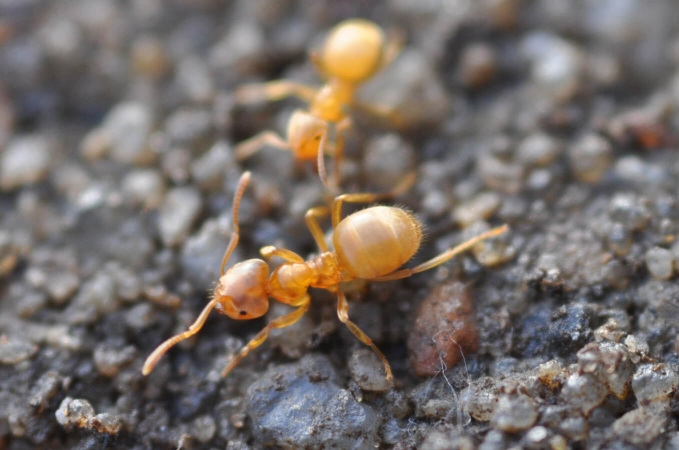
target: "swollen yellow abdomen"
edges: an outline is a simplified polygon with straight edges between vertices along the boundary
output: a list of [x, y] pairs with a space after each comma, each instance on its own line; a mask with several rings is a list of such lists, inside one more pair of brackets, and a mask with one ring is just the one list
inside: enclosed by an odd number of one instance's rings
[[381, 60], [384, 43], [384, 36], [381, 29], [375, 23], [361, 19], [353, 19], [342, 22], [334, 27], [329, 34], [322, 52], [323, 65], [329, 76], [356, 83], [364, 81], [372, 76], [378, 67]]
[[416, 218], [403, 209], [384, 206], [376, 206], [354, 213], [342, 220], [334, 231], [333, 236], [334, 247], [339, 261], [343, 268], [357, 278], [369, 279], [389, 274], [399, 268], [410, 259], [417, 251], [420, 245], [422, 237], [421, 225]]

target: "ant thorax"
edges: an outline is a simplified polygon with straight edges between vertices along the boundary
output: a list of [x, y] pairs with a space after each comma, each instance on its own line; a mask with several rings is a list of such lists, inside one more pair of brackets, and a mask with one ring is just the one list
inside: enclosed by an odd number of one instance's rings
[[342, 279], [335, 255], [329, 252], [325, 252], [318, 255], [306, 262], [297, 263], [293, 262], [283, 263], [274, 269], [269, 280], [270, 291], [270, 295], [280, 301], [287, 303], [296, 301], [306, 293], [309, 287], [321, 288], [325, 288], [336, 285], [343, 280]]
[[310, 106], [310, 110], [311, 114], [324, 120], [335, 123], [340, 121], [346, 116], [347, 105], [351, 104], [355, 95], [355, 85], [339, 80], [330, 80], [327, 84], [320, 88], [313, 100]]

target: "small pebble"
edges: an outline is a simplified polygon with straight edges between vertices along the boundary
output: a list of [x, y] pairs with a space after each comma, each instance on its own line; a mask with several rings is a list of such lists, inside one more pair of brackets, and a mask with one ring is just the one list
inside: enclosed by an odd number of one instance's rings
[[550, 170], [546, 169], [536, 169], [531, 171], [526, 180], [526, 187], [533, 191], [542, 191], [546, 189], [551, 185], [554, 180], [553, 174]]
[[200, 185], [202, 189], [211, 190], [215, 190], [220, 188], [224, 177], [230, 168], [234, 166], [234, 159], [233, 150], [226, 141], [218, 141], [212, 148], [192, 163], [191, 170], [191, 174], [194, 180]]
[[142, 303], [135, 305], [126, 312], [125, 317], [125, 324], [131, 328], [139, 330], [149, 326], [153, 321], [155, 312], [152, 306], [147, 303]]
[[566, 402], [579, 410], [584, 414], [587, 415], [595, 408], [603, 402], [608, 394], [608, 391], [604, 385], [593, 376], [586, 374], [574, 374], [568, 377], [561, 392], [561, 396]]
[[121, 417], [117, 415], [109, 413], [100, 413], [88, 421], [88, 426], [100, 433], [105, 433], [110, 435], [114, 435], [119, 433], [123, 426], [123, 422]]
[[508, 433], [517, 433], [531, 427], [536, 421], [538, 417], [538, 411], [535, 403], [529, 396], [522, 394], [506, 395], [501, 396], [495, 408], [490, 422], [493, 427]]
[[195, 419], [192, 424], [191, 431], [192, 436], [199, 442], [205, 444], [211, 441], [214, 436], [216, 432], [217, 427], [215, 421], [213, 417], [209, 415], [203, 415]]
[[15, 246], [9, 233], [3, 230], [0, 230], [0, 278], [10, 273], [17, 264], [19, 249]]
[[353, 351], [348, 363], [349, 368], [352, 378], [362, 390], [376, 392], [385, 392], [392, 388], [393, 382], [387, 379], [382, 362], [372, 350], [367, 348], [360, 348]]
[[189, 181], [190, 175], [190, 169], [193, 159], [193, 154], [186, 148], [178, 147], [170, 150], [162, 154], [161, 165], [163, 174], [172, 182], [177, 185], [185, 185]]
[[[107, 115], [98, 131], [102, 145], [109, 150], [112, 159], [122, 164], [145, 164], [155, 159], [155, 155], [148, 146], [148, 140], [154, 125], [154, 118], [149, 106], [139, 102], [129, 102], [116, 105]], [[96, 151], [93, 155], [87, 145], [83, 149], [86, 157], [99, 156], [102, 151]]]
[[[494, 267], [507, 262], [514, 258], [516, 254], [516, 250], [508, 241], [511, 231], [502, 235], [477, 243], [472, 247], [471, 252], [479, 263], [486, 267]], [[490, 226], [485, 222], [481, 221], [473, 224], [464, 229], [463, 239], [470, 239], [486, 231], [490, 230]]]
[[525, 439], [528, 444], [530, 448], [542, 446], [548, 439], [549, 435], [549, 431], [546, 427], [542, 426], [535, 426], [528, 431], [525, 436]]
[[192, 56], [190, 56], [181, 60], [177, 66], [176, 79], [178, 86], [182, 91], [186, 97], [189, 103], [198, 104], [204, 104], [209, 103], [216, 94], [215, 82], [210, 68], [203, 59]]
[[165, 136], [172, 144], [183, 148], [198, 145], [206, 138], [207, 138], [212, 130], [212, 116], [210, 111], [200, 108], [185, 107], [177, 110], [165, 119]]
[[176, 187], [169, 191], [161, 208], [158, 220], [158, 226], [161, 238], [164, 244], [169, 247], [177, 246], [186, 239], [202, 209], [202, 197], [197, 189], [190, 187]]
[[648, 355], [650, 351], [650, 348], [647, 341], [645, 337], [641, 335], [638, 336], [630, 334], [625, 338], [624, 343], [627, 347], [631, 355], [630, 355], [632, 362], [636, 364], [640, 361], [642, 356]]
[[624, 182], [628, 182], [634, 185], [649, 185], [651, 186], [660, 184], [667, 179], [667, 170], [661, 166], [647, 162], [637, 156], [622, 156], [613, 164], [613, 172], [617, 178]]
[[507, 445], [505, 435], [502, 431], [496, 430], [490, 430], [484, 438], [483, 442], [479, 445], [478, 450], [491, 450], [502, 449], [507, 448]]
[[[188, 278], [197, 288], [206, 290], [220, 277], [220, 266], [228, 244], [228, 233], [224, 231], [217, 220], [206, 220], [200, 230], [187, 238], [182, 247], [180, 255], [180, 263]], [[237, 247], [224, 269], [228, 269], [241, 259], [241, 254]]]
[[38, 351], [38, 347], [27, 341], [17, 339], [9, 338], [5, 335], [0, 335], [0, 363], [3, 364], [12, 365], [17, 364], [28, 359]]
[[168, 72], [169, 64], [164, 46], [162, 40], [152, 35], [143, 35], [138, 37], [132, 42], [130, 52], [130, 57], [133, 69], [136, 73], [146, 76], [152, 79], [158, 79], [164, 76]]
[[150, 210], [158, 208], [163, 202], [166, 189], [166, 184], [162, 176], [157, 170], [151, 169], [134, 169], [127, 173], [121, 182], [121, 190], [124, 197], [134, 205], [138, 205], [145, 210]]
[[251, 73], [257, 65], [258, 61], [262, 58], [265, 47], [267, 41], [262, 29], [255, 22], [249, 21], [236, 21], [230, 28], [223, 40], [219, 42], [210, 50], [209, 63], [213, 67], [226, 71], [232, 71], [242, 76]]
[[48, 371], [41, 376], [31, 390], [31, 391], [28, 403], [36, 412], [38, 414], [42, 413], [48, 405], [50, 400], [57, 394], [64, 380], [57, 372], [52, 371]]
[[473, 88], [479, 88], [487, 84], [493, 79], [496, 74], [497, 64], [496, 60], [497, 56], [493, 48], [485, 43], [473, 43], [464, 48], [459, 64], [460, 68], [460, 77], [463, 85]]
[[406, 434], [406, 430], [400, 426], [398, 419], [392, 419], [385, 422], [382, 426], [380, 431], [380, 435], [384, 444], [394, 445], [398, 443], [404, 438]]
[[671, 278], [673, 274], [673, 255], [670, 250], [656, 246], [648, 250], [645, 255], [646, 266], [652, 277], [658, 280], [667, 280]]
[[654, 405], [645, 407], [643, 406], [628, 412], [614, 422], [612, 426], [613, 435], [619, 437], [632, 444], [644, 448], [655, 441], [658, 437], [667, 432], [667, 428], [669, 420], [666, 409], [660, 405]]
[[614, 196], [611, 200], [609, 204], [608, 210], [611, 220], [626, 224], [630, 229], [635, 231], [644, 229], [651, 218], [651, 212], [648, 206], [649, 202], [646, 198], [637, 195], [624, 193], [621, 193]]
[[538, 365], [537, 374], [538, 378], [544, 385], [553, 390], [559, 389], [565, 380], [563, 379], [564, 369], [557, 360], [551, 360]]
[[23, 135], [15, 138], [9, 142], [4, 150], [0, 155], [0, 189], [7, 191], [26, 185], [34, 184], [44, 179], [47, 174], [51, 162], [53, 150], [47, 138], [39, 135]]
[[472, 450], [476, 449], [475, 442], [468, 436], [460, 435], [457, 433], [446, 430], [434, 429], [429, 431], [424, 440], [418, 447], [421, 450], [446, 450], [450, 449], [461, 450]]
[[601, 180], [606, 172], [612, 164], [613, 152], [611, 144], [598, 134], [591, 133], [583, 136], [579, 139], [569, 148], [568, 153], [571, 169], [576, 179], [582, 182], [589, 183], [595, 183]]
[[[679, 240], [678, 240], [672, 245], [671, 249], [675, 271], [679, 273]], [[0, 237], [0, 241], [1, 243], [1, 239]]]
[[370, 184], [377, 191], [381, 191], [388, 192], [400, 183], [406, 174], [413, 171], [415, 159], [415, 151], [412, 146], [395, 133], [390, 133], [371, 139], [366, 145], [364, 152], [364, 170], [368, 177]]
[[634, 367], [630, 359], [630, 356], [625, 346], [621, 344], [606, 342], [604, 343], [591, 343], [579, 350], [577, 354], [579, 367], [581, 372], [592, 374], [605, 384], [608, 388], [618, 399], [623, 400], [627, 397], [629, 382], [634, 372]]
[[679, 385], [679, 375], [667, 365], [661, 364], [643, 364], [637, 368], [632, 379], [632, 388], [638, 402], [642, 404], [646, 404], [657, 401], [666, 400]]
[[432, 63], [423, 52], [413, 49], [405, 49], [393, 63], [382, 72], [367, 82], [362, 89], [362, 101], [383, 106], [395, 110], [400, 117], [397, 125], [409, 128], [415, 128], [439, 123], [451, 106], [451, 99], [443, 85], [438, 73], [434, 68]]
[[465, 389], [460, 395], [460, 402], [463, 410], [476, 420], [482, 422], [486, 422], [490, 421], [499, 400], [499, 393], [495, 386], [486, 387], [480, 386], [471, 386]]
[[119, 300], [116, 294], [116, 290], [115, 281], [109, 272], [103, 270], [98, 272], [90, 279], [84, 282], [80, 289], [71, 302], [66, 310], [67, 320], [72, 324], [92, 323], [102, 314], [111, 313], [119, 308]]
[[531, 74], [534, 81], [543, 88], [543, 92], [549, 93], [552, 98], [562, 101], [571, 98], [580, 89], [580, 79], [584, 64], [584, 58], [580, 48], [573, 43], [552, 33], [544, 31], [536, 31], [527, 35], [522, 44], [522, 49], [525, 55], [532, 63]]
[[510, 194], [516, 194], [521, 190], [525, 173], [525, 168], [519, 164], [513, 163], [509, 163], [491, 155], [481, 155], [477, 162], [477, 169], [486, 185], [490, 188], [495, 189]]
[[609, 249], [616, 255], [620, 257], [627, 255], [629, 253], [632, 243], [632, 234], [622, 223], [616, 222], [611, 225], [611, 226], [606, 237], [606, 241]]
[[[279, 349], [286, 356], [294, 359], [298, 359], [308, 352], [309, 344], [312, 340], [317, 329], [309, 315], [305, 315], [291, 326], [271, 331], [269, 340], [271, 347]], [[293, 309], [287, 305], [275, 302], [271, 306], [266, 317], [269, 321], [286, 314], [292, 312]]]
[[60, 305], [65, 304], [67, 300], [71, 298], [80, 285], [80, 279], [78, 275], [71, 271], [62, 270], [50, 273], [44, 285], [44, 288], [53, 304]]
[[88, 400], [74, 399], [70, 397], [66, 397], [61, 403], [55, 414], [57, 422], [65, 428], [73, 427], [82, 428], [88, 427], [90, 419], [94, 417], [94, 410]]
[[440, 420], [445, 418], [455, 409], [456, 405], [452, 399], [429, 399], [422, 406], [420, 412], [426, 418], [432, 420]]
[[495, 193], [491, 192], [485, 192], [477, 195], [473, 198], [457, 206], [453, 212], [452, 217], [460, 226], [464, 228], [476, 222], [489, 219], [492, 215], [499, 207], [501, 203], [500, 197]]
[[108, 269], [113, 276], [115, 281], [117, 295], [123, 300], [130, 302], [137, 300], [141, 296], [142, 290], [142, 283], [137, 273], [133, 272], [130, 268], [120, 266], [117, 262], [106, 264], [107, 271]]
[[128, 346], [121, 349], [108, 347], [104, 345], [99, 345], [94, 351], [93, 360], [98, 372], [103, 376], [111, 378], [117, 375], [121, 368], [131, 363], [134, 359], [136, 355], [136, 348], [132, 346]]
[[518, 145], [516, 157], [517, 161], [529, 167], [545, 167], [552, 163], [558, 156], [561, 151], [561, 145], [558, 140], [544, 133], [536, 133], [528, 136]]

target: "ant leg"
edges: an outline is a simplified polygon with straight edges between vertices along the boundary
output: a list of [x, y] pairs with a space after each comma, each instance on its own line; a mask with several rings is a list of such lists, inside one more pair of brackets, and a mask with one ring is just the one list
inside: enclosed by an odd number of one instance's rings
[[390, 30], [387, 42], [383, 50], [383, 55], [378, 71], [391, 64], [400, 53], [404, 46], [406, 36], [405, 35], [402, 30]]
[[310, 52], [309, 59], [316, 70], [322, 79], [326, 80], [329, 78], [322, 61], [320, 53], [316, 50]]
[[349, 308], [345, 295], [342, 291], [338, 291], [338, 304], [337, 313], [339, 318], [360, 341], [372, 348], [372, 349], [381, 360], [384, 366], [386, 374], [386, 378], [390, 380], [394, 379], [392, 373], [388, 360], [372, 341], [356, 324], [349, 320], [348, 314]]
[[352, 102], [352, 106], [376, 118], [387, 121], [395, 128], [403, 128], [406, 122], [404, 116], [394, 108], [389, 106], [364, 103], [359, 101]]
[[332, 211], [331, 213], [333, 228], [336, 228], [337, 224], [341, 221], [341, 210], [344, 202], [355, 203], [370, 203], [375, 201], [397, 197], [408, 191], [412, 186], [416, 180], [416, 173], [410, 172], [404, 176], [403, 180], [390, 192], [382, 193], [357, 193], [345, 194], [335, 197], [332, 204]]
[[316, 89], [294, 82], [286, 80], [281, 80], [264, 83], [247, 84], [240, 87], [235, 91], [234, 95], [235, 103], [240, 104], [259, 103], [265, 101], [278, 101], [290, 96], [295, 96], [306, 102], [310, 103], [316, 94]]
[[224, 377], [246, 356], [253, 350], [262, 344], [269, 336], [270, 330], [274, 329], [283, 328], [291, 325], [298, 321], [308, 310], [310, 303], [310, 296], [306, 294], [292, 306], [300, 306], [296, 310], [286, 315], [277, 318], [273, 320], [242, 348], [238, 353], [229, 363], [223, 371], [221, 375]]
[[326, 243], [324, 234], [318, 222], [318, 218], [326, 217], [329, 213], [328, 207], [315, 207], [308, 210], [305, 215], [305, 221], [318, 246], [319, 250], [324, 253], [329, 251]]
[[290, 145], [278, 134], [272, 131], [264, 131], [239, 143], [235, 148], [236, 159], [240, 161], [248, 158], [261, 149], [263, 146], [268, 145], [284, 150], [290, 150]]
[[403, 269], [384, 276], [370, 279], [370, 281], [386, 281], [405, 278], [417, 273], [431, 269], [470, 249], [477, 244], [485, 240], [495, 237], [508, 231], [508, 225], [503, 226], [492, 229], [474, 237], [415, 267], [411, 269]]
[[142, 369], [142, 374], [147, 375], [151, 372], [157, 363], [168, 350], [178, 343], [196, 334], [203, 326], [210, 312], [219, 302], [219, 301], [216, 297], [209, 302], [195, 321], [190, 325], [188, 330], [170, 338], [157, 347], [147, 358]]
[[287, 249], [277, 248], [273, 246], [265, 246], [260, 249], [260, 253], [267, 261], [276, 256], [288, 262], [299, 263], [304, 263], [304, 259], [297, 254]]

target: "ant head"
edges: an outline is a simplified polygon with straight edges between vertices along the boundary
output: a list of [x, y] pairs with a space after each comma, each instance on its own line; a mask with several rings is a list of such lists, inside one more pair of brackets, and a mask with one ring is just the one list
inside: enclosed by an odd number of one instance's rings
[[335, 77], [349, 82], [358, 83], [370, 78], [381, 66], [385, 44], [385, 37], [381, 28], [371, 21], [360, 19], [352, 19], [341, 22], [330, 31], [317, 61], [322, 71], [329, 77]]
[[317, 157], [323, 134], [327, 132], [328, 128], [327, 122], [301, 110], [295, 111], [290, 119], [288, 129], [288, 140], [298, 159], [311, 160], [315, 160]]
[[231, 268], [220, 278], [214, 294], [218, 301], [216, 309], [230, 317], [237, 320], [246, 320], [261, 317], [268, 311], [269, 303], [267, 289], [267, 281], [269, 273], [269, 267], [264, 261], [257, 259], [251, 259], [238, 263]]

